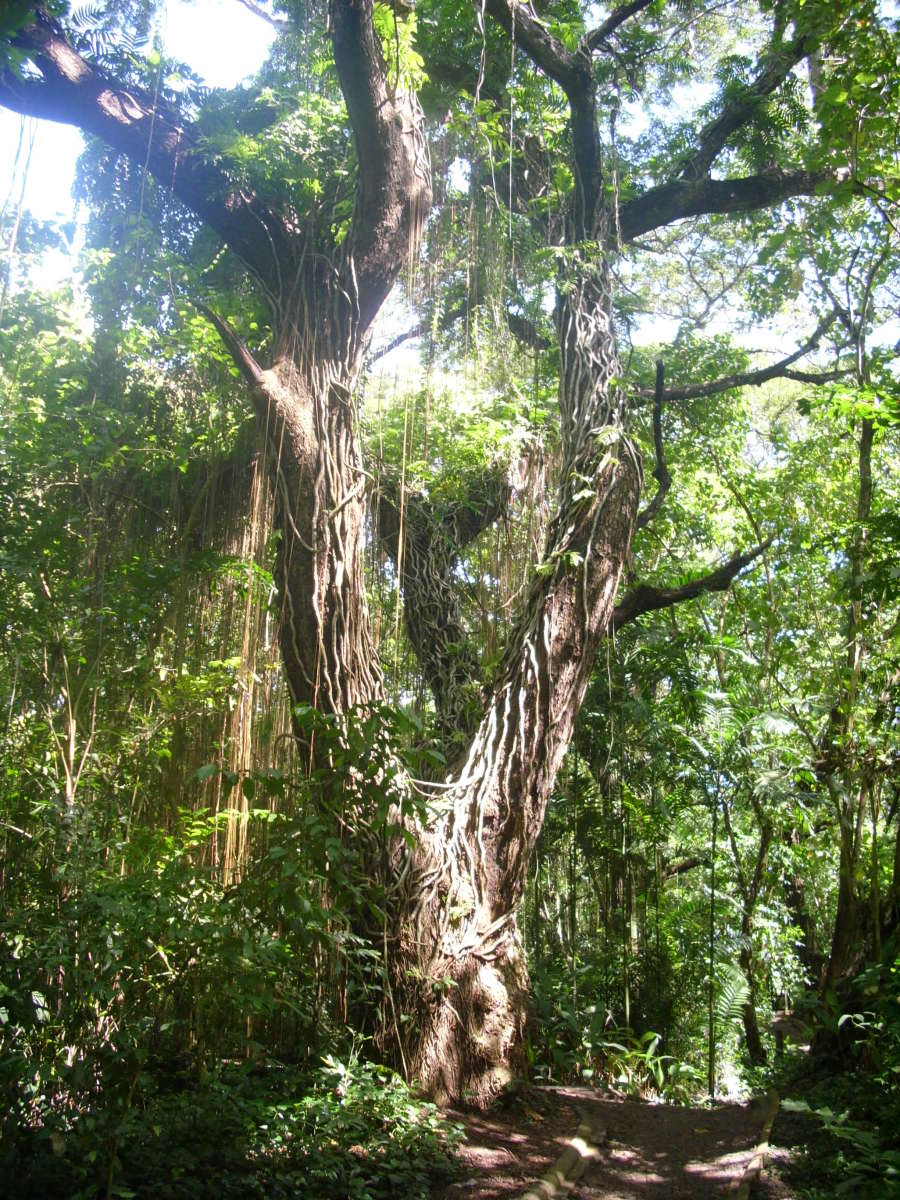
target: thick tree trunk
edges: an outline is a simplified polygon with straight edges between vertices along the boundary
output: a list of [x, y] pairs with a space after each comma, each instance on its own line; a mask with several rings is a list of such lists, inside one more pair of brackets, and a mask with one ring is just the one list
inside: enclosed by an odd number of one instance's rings
[[[605, 265], [584, 264], [581, 282], [561, 301], [559, 327], [564, 369], [559, 387], [564, 450], [560, 506], [519, 625], [513, 630], [486, 708], [462, 760], [443, 784], [432, 786], [432, 819], [414, 826], [418, 845], [410, 852], [400, 839], [373, 856], [372, 869], [387, 898], [390, 946], [387, 956], [395, 1009], [409, 1016], [399, 1033], [407, 1072], [436, 1097], [487, 1104], [519, 1068], [528, 1009], [528, 980], [515, 917], [544, 813], [588, 683], [597, 648], [612, 618], [618, 584], [630, 547], [641, 487], [640, 461], [625, 431], [625, 403], [614, 382], [618, 372]], [[281, 533], [277, 570], [282, 603], [282, 647], [293, 700], [336, 714], [382, 699], [382, 685], [369, 626], [362, 567], [365, 491], [350, 395], [356, 355], [330, 355], [320, 333], [316, 351], [290, 344], [267, 372], [248, 364], [277, 490], [277, 523]], [[357, 932], [372, 936], [364, 914]], [[398, 790], [397, 815], [409, 810]], [[386, 1049], [397, 1042], [396, 1032], [383, 1038]]]
[[365, 480], [355, 429], [349, 380], [345, 371], [323, 369], [315, 377], [304, 376], [294, 363], [284, 358], [265, 374], [267, 450], [276, 483], [276, 525], [280, 533], [276, 569], [281, 605], [280, 637], [286, 674], [295, 703], [308, 704], [328, 713], [341, 713], [381, 697], [381, 677], [370, 629], [362, 555], [366, 521]]
[[485, 1105], [509, 1081], [519, 1062], [527, 1016], [527, 978], [516, 916], [544, 813], [588, 683], [598, 644], [611, 622], [619, 580], [630, 549], [641, 485], [640, 461], [624, 430], [625, 405], [615, 385], [617, 365], [605, 266], [590, 263], [560, 304], [559, 332], [563, 363], [559, 394], [563, 436], [563, 468], [560, 505], [524, 613], [509, 642], [487, 708], [461, 765], [433, 797], [438, 816], [421, 835], [406, 906], [397, 915], [394, 981], [412, 1018], [407, 1022], [404, 1049], [410, 1071], [431, 1094]]

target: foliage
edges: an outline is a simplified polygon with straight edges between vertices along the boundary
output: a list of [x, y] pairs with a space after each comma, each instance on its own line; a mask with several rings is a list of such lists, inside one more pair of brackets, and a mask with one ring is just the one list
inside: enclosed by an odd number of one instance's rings
[[[349, 932], [348, 907], [361, 902], [358, 854], [333, 839], [321, 814], [301, 805], [295, 817], [280, 817], [268, 807], [248, 809], [242, 819], [266, 831], [243, 876], [229, 884], [208, 864], [209, 843], [234, 812], [182, 811], [173, 832], [132, 826], [114, 843], [98, 833], [90, 810], [47, 811], [31, 835], [57, 862], [14, 901], [11, 889], [0, 927], [4, 955], [0, 980], [0, 1082], [4, 1104], [2, 1172], [26, 1196], [50, 1189], [92, 1196], [105, 1180], [107, 1195], [155, 1195], [163, 1169], [176, 1195], [292, 1195], [299, 1178], [316, 1179], [317, 1195], [388, 1196], [397, 1185], [424, 1197], [436, 1171], [446, 1170], [445, 1140], [435, 1110], [417, 1104], [395, 1076], [357, 1062], [344, 1067], [332, 1057], [315, 1077], [265, 1067], [269, 1051], [280, 1048], [310, 1062], [326, 1046], [344, 1047], [350, 1032], [331, 1025], [322, 1009], [324, 965], [341, 984], [348, 1005], [381, 986], [380, 954]], [[268, 770], [240, 781], [245, 799], [283, 797], [287, 780]], [[352, 731], [343, 745], [351, 754], [365, 744]]]
[[0, 1180], [24, 1200], [42, 1195], [152, 1197], [164, 1192], [181, 1200], [199, 1200], [204, 1197], [290, 1197], [305, 1193], [337, 1200], [376, 1200], [402, 1192], [422, 1200], [452, 1171], [451, 1153], [460, 1136], [457, 1127], [447, 1126], [433, 1107], [416, 1099], [399, 1078], [384, 1070], [352, 1059], [344, 1063], [328, 1055], [319, 1069], [302, 1071], [266, 1060], [218, 1067], [203, 1078], [144, 1069], [138, 1073], [125, 1102], [111, 1111], [93, 1108], [71, 1113], [66, 1131], [24, 1130], [16, 1144], [4, 1143]]
[[821, 1194], [815, 1182], [816, 1176], [826, 1172], [830, 1177], [828, 1194], [836, 1196], [857, 1196], [872, 1200], [900, 1195], [900, 1156], [891, 1137], [871, 1126], [851, 1119], [848, 1107], [837, 1113], [825, 1103], [813, 1108], [806, 1100], [787, 1100], [782, 1103], [788, 1112], [813, 1113], [837, 1147], [830, 1162], [820, 1162], [812, 1173], [812, 1185], [804, 1195], [814, 1200]]
[[820, 1014], [826, 1030], [836, 1035], [843, 1054], [839, 1075], [816, 1080], [804, 1099], [787, 1101], [790, 1111], [813, 1112], [828, 1133], [834, 1148], [834, 1161], [828, 1165], [834, 1176], [834, 1194], [873, 1197], [900, 1195], [900, 1158], [892, 1132], [900, 1118], [900, 1015], [897, 998], [900, 993], [900, 960], [896, 937], [886, 946], [881, 962], [869, 962], [854, 980], [851, 989], [843, 998], [843, 1005], [865, 1005], [865, 1012], [847, 1006], [836, 1019], [830, 1006], [823, 1006]]
[[[656, 1096], [670, 1102], [688, 1103], [700, 1093], [702, 1083], [699, 1072], [688, 1063], [663, 1053], [661, 1035], [650, 1029], [639, 1035], [630, 1030], [616, 1028], [609, 1009], [595, 1003], [573, 1003], [568, 980], [545, 969], [533, 975], [535, 1033], [529, 1046], [529, 1064], [536, 1079], [544, 1081], [576, 1081], [605, 1086], [636, 1100]], [[587, 998], [595, 995], [588, 971], [579, 971], [579, 984]]]

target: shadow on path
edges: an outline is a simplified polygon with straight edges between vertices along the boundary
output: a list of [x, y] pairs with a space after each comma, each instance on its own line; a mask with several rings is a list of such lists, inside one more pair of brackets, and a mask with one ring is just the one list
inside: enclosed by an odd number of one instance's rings
[[609, 1098], [588, 1088], [535, 1088], [533, 1108], [525, 1101], [508, 1110], [484, 1115], [458, 1114], [467, 1129], [463, 1176], [440, 1193], [434, 1200], [512, 1200], [547, 1172], [565, 1148], [582, 1118], [587, 1118], [595, 1130], [605, 1130], [607, 1136], [600, 1155], [566, 1196], [581, 1200], [723, 1200], [739, 1180], [751, 1158], [763, 1125], [764, 1113], [761, 1103], [722, 1104], [712, 1108], [688, 1108]]

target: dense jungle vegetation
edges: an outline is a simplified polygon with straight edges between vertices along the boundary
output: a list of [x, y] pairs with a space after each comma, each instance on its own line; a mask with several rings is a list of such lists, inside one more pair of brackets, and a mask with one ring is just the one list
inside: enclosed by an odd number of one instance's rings
[[[437, 1107], [447, 1101], [483, 1107], [527, 1081], [583, 1081], [680, 1104], [777, 1085], [820, 1116], [829, 1150], [809, 1169], [805, 1197], [900, 1195], [900, 449], [897, 17], [875, 0], [634, 0], [615, 9], [568, 0], [281, 1], [246, 5], [273, 35], [268, 60], [241, 86], [216, 90], [167, 52], [159, 3], [16, 3], [0, 12], [0, 106], [22, 115], [21, 138], [0, 219], [0, 1194], [20, 1197], [422, 1197], [450, 1174], [458, 1132]], [[32, 118], [71, 122], [87, 135], [75, 185], [78, 226], [37, 220], [20, 200]], [[53, 249], [71, 254], [71, 275], [48, 287], [43, 265]]]

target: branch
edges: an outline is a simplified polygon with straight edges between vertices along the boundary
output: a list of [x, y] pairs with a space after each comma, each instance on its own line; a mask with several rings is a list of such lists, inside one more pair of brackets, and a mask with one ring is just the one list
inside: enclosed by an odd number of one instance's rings
[[[508, 470], [499, 466], [467, 478], [464, 498], [452, 505], [435, 505], [425, 496], [401, 491], [397, 480], [383, 480], [377, 497], [378, 537], [398, 571], [404, 599], [404, 616], [407, 635], [435, 701], [437, 721], [442, 733], [451, 740], [473, 731], [481, 711], [479, 658], [464, 622], [459, 600], [457, 565], [462, 551], [498, 518], [510, 499], [511, 487]], [[404, 538], [400, 546], [401, 504], [405, 507]]]
[[594, 222], [601, 193], [602, 177], [596, 107], [596, 89], [591, 55], [583, 43], [574, 54], [547, 31], [539, 20], [531, 16], [525, 5], [515, 0], [484, 0], [485, 8], [542, 71], [562, 88], [569, 102], [571, 118], [571, 132], [577, 183], [575, 212], [577, 236], [587, 238], [595, 236]]
[[234, 362], [254, 391], [265, 388], [264, 372], [244, 342], [229, 323], [200, 300], [192, 301], [214, 326]]
[[452, 528], [454, 540], [460, 551], [470, 544], [508, 509], [514, 488], [511, 468], [507, 465], [495, 465], [480, 474], [475, 474], [466, 480], [464, 496], [444, 519]]
[[[641, 195], [623, 203], [620, 208], [620, 227], [623, 241], [631, 241], [644, 234], [682, 219], [704, 215], [746, 212], [773, 207], [792, 197], [813, 195], [821, 185], [830, 184], [835, 186], [847, 182], [848, 176], [845, 171], [799, 171], [773, 172], [753, 176], [720, 180], [707, 179], [695, 180], [678, 179], [651, 189]], [[864, 185], [854, 181], [853, 194], [864, 194]]]
[[784, 377], [788, 379], [817, 386], [836, 381], [854, 373], [854, 368], [840, 369], [836, 368], [829, 371], [820, 373], [790, 370], [784, 370]]
[[515, 31], [515, 42], [549, 78], [557, 82], [571, 99], [571, 91], [579, 90], [583, 83], [583, 72], [579, 63], [579, 55], [570, 51], [546, 29], [541, 21], [533, 16], [526, 6], [510, 0], [485, 0], [485, 9], [511, 37]]
[[367, 361], [371, 364], [378, 361], [406, 342], [421, 337], [428, 332], [431, 324], [430, 320], [424, 319], [414, 326], [399, 334], [369, 354]]
[[[555, 341], [541, 331], [536, 324], [524, 316], [506, 309], [505, 316], [509, 329], [513, 336], [520, 344], [536, 351], [547, 351], [555, 347]], [[425, 318], [369, 354], [369, 364], [376, 362], [406, 342], [423, 336], [428, 333], [432, 324], [431, 319]], [[440, 322], [440, 328], [445, 331], [467, 314], [467, 305], [463, 303], [449, 310]]]
[[[664, 390], [662, 398], [666, 403], [716, 395], [731, 389], [746, 386], [758, 386], [776, 377], [785, 377], [809, 383], [819, 383], [830, 382], [844, 372], [834, 371], [819, 374], [789, 370], [792, 364], [816, 348], [823, 336], [835, 322], [837, 314], [833, 312], [822, 321], [809, 339], [793, 353], [780, 361], [767, 367], [723, 377], [706, 383]], [[642, 389], [638, 394], [643, 397], [650, 397], [650, 389]], [[657, 388], [654, 392], [654, 403], [658, 394], [659, 376], [657, 376]]]
[[136, 87], [127, 86], [92, 66], [69, 45], [58, 26], [38, 11], [35, 21], [14, 37], [13, 44], [26, 53], [41, 77], [21, 79], [8, 70], [0, 72], [0, 105], [24, 115], [75, 125], [145, 166], [156, 179], [216, 231], [273, 294], [280, 292], [280, 262], [289, 261], [290, 239], [284, 221], [253, 194], [237, 189], [229, 176], [203, 156], [197, 131], [178, 112]]
[[667, 402], [674, 402], [719, 394], [733, 388], [745, 386], [758, 386], [774, 378], [783, 378], [816, 386], [820, 386], [837, 380], [853, 373], [853, 368], [837, 369], [819, 373], [781, 369], [782, 364], [776, 364], [771, 367], [723, 378], [703, 385], [688, 386], [667, 391], [663, 399]]
[[653, 498], [644, 510], [637, 517], [636, 528], [643, 528], [651, 521], [658, 511], [671, 485], [671, 477], [665, 462], [661, 423], [662, 405], [664, 397], [664, 363], [660, 359], [656, 365], [656, 384], [654, 394], [653, 433], [656, 464], [654, 474], [658, 484], [657, 490]]
[[620, 6], [598, 27], [586, 34], [582, 40], [582, 45], [589, 52], [593, 52], [627, 20], [632, 16], [649, 6], [654, 0], [631, 0], [631, 2]]
[[665, 881], [699, 867], [706, 867], [710, 864], [708, 858], [700, 856], [692, 856], [668, 865], [664, 865], [661, 869], [662, 880]]
[[336, 68], [353, 130], [359, 167], [353, 224], [347, 242], [352, 270], [347, 283], [356, 291], [362, 333], [368, 329], [396, 279], [398, 264], [405, 263], [417, 246], [431, 202], [431, 169], [424, 134], [424, 115], [414, 95], [389, 86], [379, 43], [373, 27], [373, 0], [332, 0], [333, 45]]
[[556, 345], [556, 341], [541, 331], [537, 324], [528, 318], [507, 309], [505, 314], [510, 332], [519, 343], [533, 350], [540, 352], [552, 349]]
[[[432, 326], [432, 318], [425, 317], [415, 325], [403, 332], [397, 335], [385, 344], [369, 354], [368, 360], [370, 364], [379, 360], [407, 341], [421, 337], [428, 333]], [[445, 330], [450, 328], [457, 320], [466, 315], [467, 309], [466, 304], [462, 303], [449, 310], [440, 321], [440, 329]]]
[[[506, 510], [514, 490], [511, 468], [498, 464], [479, 472], [473, 472], [464, 479], [464, 494], [459, 500], [436, 505], [425, 495], [419, 495], [406, 489], [402, 503], [417, 514], [416, 524], [421, 526], [423, 539], [430, 545], [439, 541], [451, 556], [447, 563], [455, 563], [465, 548], [496, 521]], [[400, 488], [397, 480], [383, 477], [378, 495], [379, 517], [379, 536], [391, 558], [395, 560], [399, 530]]]
[[705, 176], [732, 134], [750, 121], [761, 103], [776, 91], [796, 64], [813, 52], [818, 44], [816, 38], [808, 32], [777, 49], [771, 49], [763, 58], [764, 64], [750, 84], [742, 88], [731, 98], [726, 100], [720, 113], [700, 131], [696, 147], [680, 174], [681, 179], [699, 179]]
[[238, 0], [245, 8], [258, 17], [266, 22], [275, 29], [280, 32], [290, 32], [293, 27], [290, 21], [280, 18], [269, 13], [260, 5], [251, 0]]
[[749, 551], [737, 554], [717, 569], [692, 581], [675, 588], [660, 588], [644, 584], [631, 589], [615, 607], [611, 624], [612, 632], [616, 631], [645, 613], [670, 607], [712, 591], [726, 591], [740, 571], [760, 556], [775, 541], [773, 536]]

